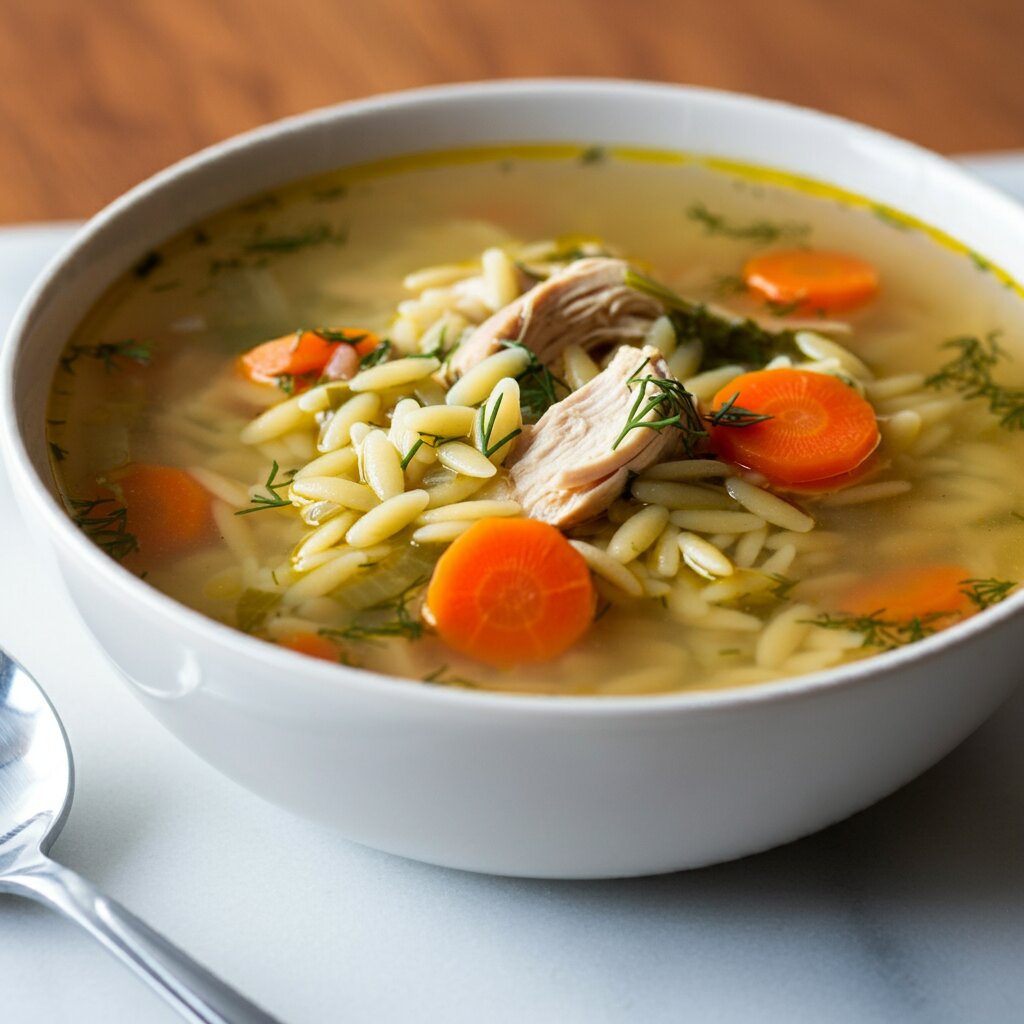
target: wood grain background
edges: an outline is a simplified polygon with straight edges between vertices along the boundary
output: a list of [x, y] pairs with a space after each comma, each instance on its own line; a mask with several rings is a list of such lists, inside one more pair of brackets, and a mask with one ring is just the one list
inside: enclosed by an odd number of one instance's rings
[[0, 0], [0, 222], [86, 217], [135, 182], [193, 150], [268, 120], [346, 99], [423, 84], [500, 77], [559, 75], [617, 76], [702, 84], [785, 99], [861, 120], [945, 152], [1024, 148], [1024, 0], [402, 0]]

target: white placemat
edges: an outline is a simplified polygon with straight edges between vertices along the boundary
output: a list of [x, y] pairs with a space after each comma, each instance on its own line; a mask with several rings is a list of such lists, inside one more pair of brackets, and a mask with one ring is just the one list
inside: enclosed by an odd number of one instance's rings
[[[883, 803], [819, 835], [743, 862], [644, 880], [562, 883], [498, 879], [429, 867], [361, 848], [261, 801], [209, 769], [141, 710], [82, 627], [43, 555], [28, 545], [9, 492], [0, 493], [0, 547], [6, 572], [0, 603], [1, 641], [41, 679], [64, 718], [75, 752], [78, 780], [74, 809], [52, 854], [115, 896], [288, 1024], [343, 1022], [656, 1022], [969, 1022], [1018, 1020], [1024, 1010], [1024, 744], [1024, 692], [939, 766]], [[179, 1019], [98, 946], [46, 910], [0, 896], [0, 1022], [160, 1024]], [[0, 319], [5, 325], [35, 273], [70, 233], [67, 225], [0, 231]], [[969, 165], [1024, 198], [1024, 157], [973, 158]]]

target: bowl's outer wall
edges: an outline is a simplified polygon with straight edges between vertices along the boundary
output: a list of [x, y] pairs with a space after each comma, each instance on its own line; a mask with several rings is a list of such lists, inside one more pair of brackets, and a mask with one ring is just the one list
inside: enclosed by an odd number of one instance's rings
[[782, 168], [839, 184], [938, 225], [1022, 278], [1024, 217], [1015, 206], [930, 154], [865, 129], [796, 109], [723, 94], [617, 83], [506, 83], [411, 94], [325, 111], [216, 147], [144, 184], [99, 216], [50, 270], [18, 318], [4, 356], [8, 463], [25, 515], [54, 548], [73, 599], [93, 633], [153, 713], [205, 759], [246, 786], [289, 808], [333, 822], [356, 841], [436, 863], [498, 873], [555, 877], [632, 875], [690, 867], [739, 856], [803, 835], [869, 804], [924, 769], [975, 728], [1016, 683], [1022, 645], [1015, 603], [921, 645], [921, 653], [900, 652], [825, 681], [723, 694], [599, 702], [488, 697], [366, 677], [284, 652], [211, 623], [158, 594], [115, 565], [75, 531], [52, 497], [43, 414], [53, 367], [69, 333], [104, 288], [148, 250], [199, 218], [260, 190], [337, 166], [421, 150], [503, 141], [575, 140], [702, 152]]

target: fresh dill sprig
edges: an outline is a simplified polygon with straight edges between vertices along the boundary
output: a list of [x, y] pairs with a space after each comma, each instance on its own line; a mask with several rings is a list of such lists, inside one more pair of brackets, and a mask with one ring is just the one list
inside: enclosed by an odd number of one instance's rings
[[326, 224], [321, 224], [288, 234], [256, 237], [244, 245], [245, 251], [253, 253], [290, 253], [323, 244], [344, 245], [348, 240], [348, 228], [335, 228]]
[[[354, 347], [370, 336], [370, 332], [352, 332], [327, 328], [311, 328], [309, 332], [330, 343], [347, 344]], [[305, 331], [301, 328], [297, 333], [301, 336]]]
[[275, 460], [264, 484], [267, 494], [256, 494], [251, 497], [251, 507], [236, 511], [234, 515], [242, 515], [274, 508], [283, 508], [291, 505], [291, 500], [278, 494], [280, 490], [289, 486], [296, 470], [287, 471], [284, 475], [284, 479], [278, 480], [279, 466]]
[[380, 344], [360, 359], [359, 366], [360, 369], [367, 369], [385, 362], [389, 359], [392, 346], [390, 339], [383, 339]]
[[480, 439], [480, 446], [482, 453], [486, 458], [489, 458], [523, 432], [518, 426], [499, 440], [492, 442], [492, 436], [496, 420], [504, 395], [499, 393], [492, 409], [488, 411], [486, 400], [482, 406], [479, 415]]
[[[413, 616], [408, 607], [411, 599], [426, 584], [428, 577], [424, 576], [413, 581], [394, 598], [366, 609], [357, 616], [356, 620], [343, 628], [326, 628], [319, 630], [320, 634], [331, 639], [373, 643], [382, 639], [397, 637], [413, 640], [421, 638], [426, 630], [424, 623]], [[392, 613], [389, 618], [383, 613]]]
[[791, 578], [779, 573], [772, 573], [771, 576], [777, 583], [770, 591], [771, 596], [780, 601], [784, 601], [789, 600], [792, 590], [799, 584], [799, 580]]
[[535, 353], [519, 340], [501, 340], [500, 344], [507, 348], [519, 348], [527, 354], [529, 360], [527, 366], [516, 378], [520, 388], [520, 401], [524, 422], [532, 423], [537, 421], [550, 406], [556, 403], [570, 392], [569, 386], [551, 373], [538, 359]]
[[1017, 582], [990, 578], [985, 579], [975, 578], [960, 581], [961, 591], [979, 610], [983, 610], [1005, 599], [1017, 586]]
[[779, 223], [763, 220], [755, 221], [741, 225], [729, 222], [725, 216], [711, 210], [702, 202], [696, 202], [687, 209], [687, 217], [701, 224], [707, 235], [715, 235], [732, 239], [749, 241], [761, 244], [770, 244], [785, 240], [793, 240], [807, 235], [810, 231], [810, 225], [794, 222]]
[[722, 405], [716, 410], [712, 410], [705, 418], [714, 426], [743, 428], [772, 419], [772, 415], [759, 413], [736, 404], [740, 392], [736, 392]]
[[989, 411], [998, 418], [1000, 425], [1008, 429], [1024, 429], [1024, 388], [1013, 388], [1000, 385], [993, 380], [992, 370], [1001, 360], [1010, 358], [998, 343], [999, 332], [993, 331], [983, 339], [973, 336], [958, 337], [945, 342], [942, 347], [958, 350], [958, 354], [925, 380], [926, 385], [935, 388], [949, 388], [968, 399], [979, 398], [987, 402]]
[[433, 671], [422, 677], [424, 682], [460, 688], [481, 689], [481, 685], [465, 677], [449, 674], [447, 665], [442, 665]]
[[413, 458], [420, 449], [426, 442], [422, 436], [411, 445], [409, 449], [401, 459], [400, 464], [403, 471], [407, 469]]
[[[112, 499], [77, 499], [69, 497], [68, 501], [71, 507], [73, 520], [94, 543], [113, 557], [120, 560], [139, 549], [138, 539], [127, 530], [127, 510], [125, 506], [118, 504]], [[113, 506], [106, 509], [101, 506]]]
[[106, 372], [110, 373], [120, 368], [118, 360], [128, 360], [142, 366], [148, 365], [152, 357], [152, 343], [147, 341], [138, 341], [134, 339], [127, 339], [117, 342], [105, 342], [90, 346], [71, 344], [60, 360], [60, 367], [73, 375], [75, 363], [82, 358], [92, 358], [100, 361]]
[[[625, 425], [612, 445], [614, 451], [632, 430], [642, 428], [659, 431], [669, 427], [677, 428], [683, 435], [683, 440], [687, 453], [692, 455], [696, 442], [707, 435], [691, 395], [679, 381], [670, 377], [664, 378], [650, 374], [642, 375], [650, 360], [646, 357], [626, 383], [627, 387], [637, 391]], [[657, 418], [647, 419], [652, 412]]]
[[937, 632], [939, 620], [949, 619], [952, 613], [935, 612], [905, 620], [884, 619], [884, 608], [866, 615], [823, 614], [806, 621], [818, 627], [836, 630], [848, 630], [862, 635], [862, 646], [890, 650], [922, 639]]
[[795, 342], [795, 332], [790, 330], [768, 331], [749, 318], [732, 320], [711, 312], [702, 304], [687, 300], [663, 284], [633, 269], [628, 269], [624, 280], [625, 284], [656, 299], [668, 310], [678, 342], [701, 341], [704, 351], [700, 369], [704, 371], [734, 364], [762, 367], [778, 354], [794, 354], [798, 352]]

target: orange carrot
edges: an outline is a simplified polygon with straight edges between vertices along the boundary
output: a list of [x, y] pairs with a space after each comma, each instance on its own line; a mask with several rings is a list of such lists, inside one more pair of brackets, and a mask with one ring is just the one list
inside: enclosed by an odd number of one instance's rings
[[807, 371], [784, 368], [751, 372], [735, 378], [713, 397], [712, 415], [735, 399], [732, 407], [772, 417], [743, 427], [722, 425], [711, 427], [711, 444], [719, 457], [763, 474], [770, 483], [782, 485], [821, 481], [847, 474], [864, 462], [878, 446], [880, 436], [873, 408], [857, 391], [833, 376]]
[[957, 617], [969, 614], [975, 609], [963, 589], [972, 572], [962, 566], [947, 564], [898, 566], [871, 578], [847, 591], [839, 603], [843, 611], [855, 615], [872, 615], [877, 613], [882, 619], [900, 623], [933, 617]]
[[152, 464], [132, 463], [106, 475], [103, 482], [108, 490], [127, 509], [126, 530], [137, 539], [139, 555], [148, 558], [164, 559], [193, 550], [211, 541], [216, 535], [209, 493], [187, 472], [178, 468]]
[[338, 664], [340, 651], [338, 646], [325, 637], [313, 632], [302, 631], [287, 634], [277, 640], [279, 644], [289, 649], [306, 655]]
[[307, 374], [320, 374], [339, 344], [351, 344], [360, 357], [366, 355], [379, 345], [380, 339], [372, 332], [351, 328], [332, 329], [299, 331], [258, 345], [242, 355], [238, 362], [244, 375], [259, 383], [276, 383], [281, 376], [299, 376]]
[[453, 542], [438, 561], [428, 587], [426, 602], [427, 614], [443, 641], [454, 649], [487, 664], [503, 667], [552, 659], [579, 641], [594, 619], [595, 593], [587, 563], [554, 526], [531, 519], [487, 519], [477, 522]]
[[849, 309], [864, 304], [877, 293], [879, 285], [878, 273], [872, 265], [857, 257], [839, 252], [808, 249], [796, 249], [765, 253], [750, 260], [744, 267], [742, 276], [748, 288], [773, 303], [809, 311], [836, 311]]

